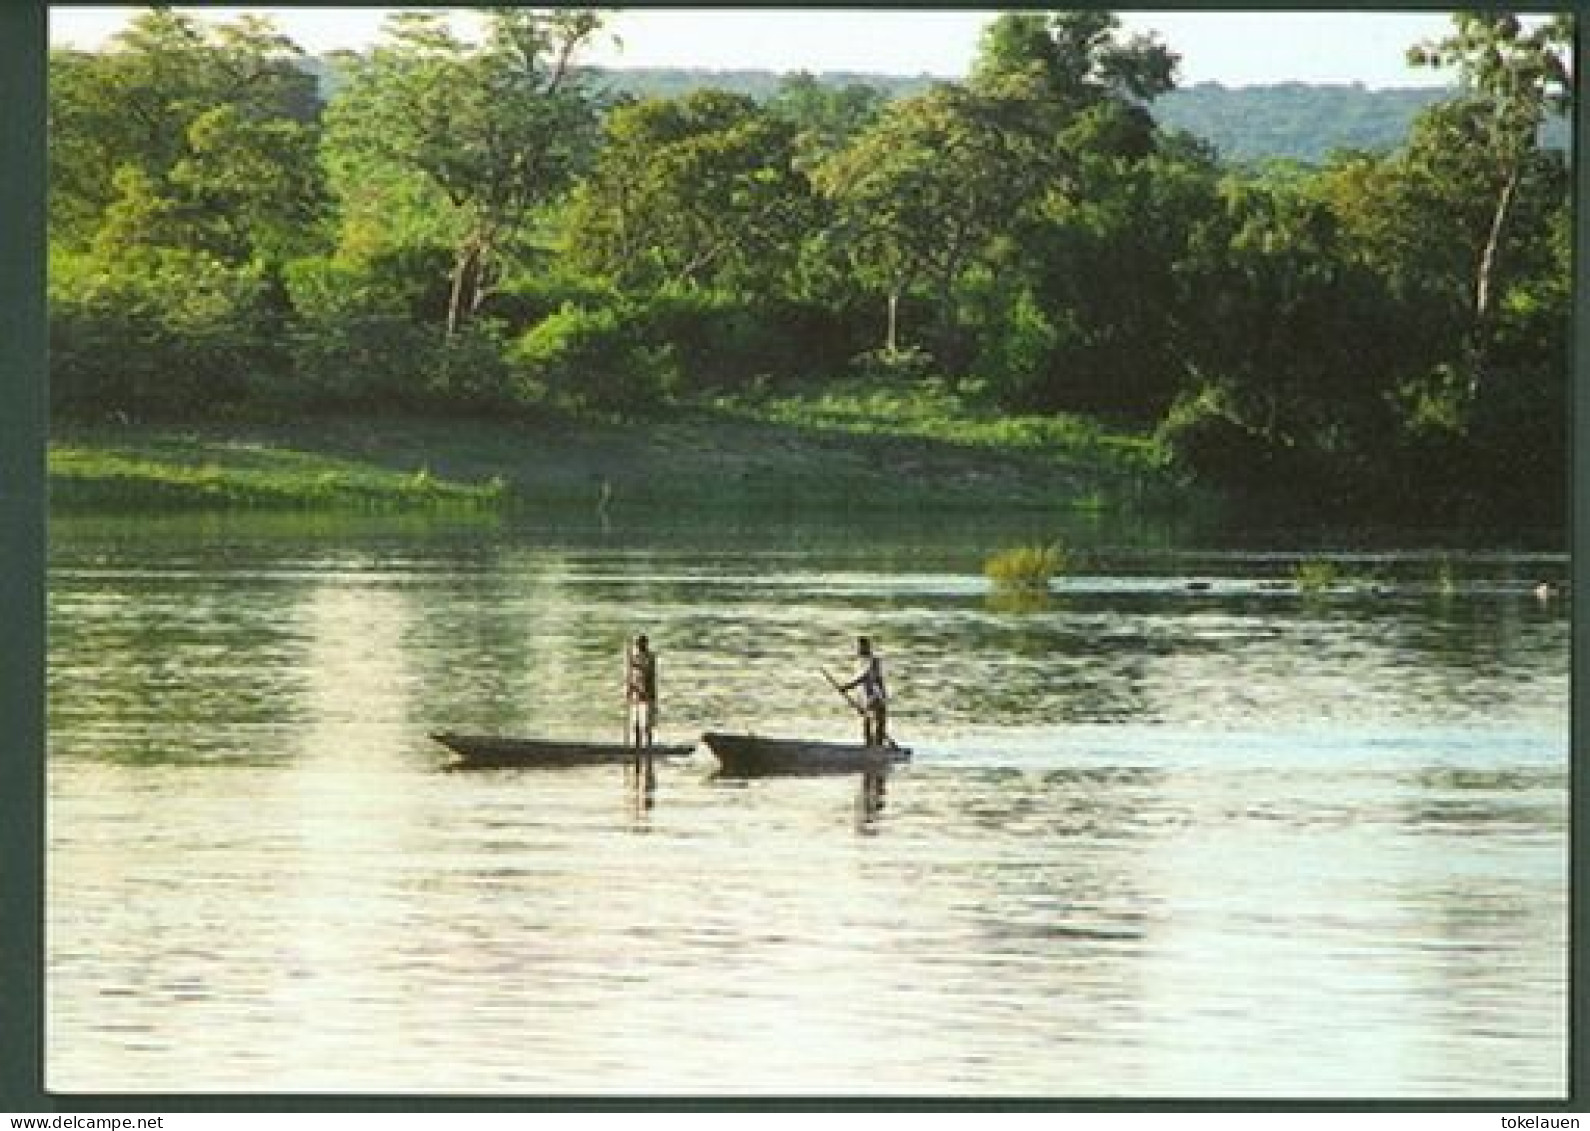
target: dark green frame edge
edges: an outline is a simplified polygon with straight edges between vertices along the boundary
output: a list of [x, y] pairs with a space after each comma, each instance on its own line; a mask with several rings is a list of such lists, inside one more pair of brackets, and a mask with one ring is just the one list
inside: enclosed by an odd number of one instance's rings
[[0, 842], [0, 1110], [31, 1110], [42, 1088], [43, 988], [43, 842], [45, 719], [45, 616], [47, 369], [44, 110], [47, 57], [47, 10], [40, 0], [0, 5], [0, 638], [6, 653], [0, 664]]
[[1569, 891], [1568, 950], [1569, 996], [1567, 1077], [1570, 1110], [1585, 1110], [1590, 1054], [1584, 1035], [1590, 1031], [1590, 994], [1587, 990], [1586, 944], [1590, 941], [1590, 910], [1584, 890], [1586, 847], [1590, 840], [1590, 801], [1586, 795], [1586, 775], [1578, 739], [1590, 732], [1590, 698], [1585, 695], [1583, 658], [1590, 653], [1590, 629], [1579, 612], [1582, 595], [1590, 592], [1590, 492], [1584, 489], [1590, 466], [1586, 454], [1590, 446], [1590, 358], [1586, 335], [1590, 322], [1590, 230], [1585, 213], [1590, 200], [1590, 164], [1585, 160], [1590, 139], [1590, 112], [1583, 87], [1590, 4], [1577, 0], [1571, 6], [1576, 19], [1572, 65], [1575, 83], [1573, 127], [1574, 241], [1573, 253], [1574, 321], [1571, 350], [1569, 403], [1571, 444], [1568, 524], [1574, 604], [1571, 644], [1572, 713], [1569, 752]]
[[[44, 1089], [44, 904], [46, 700], [46, 620], [48, 383], [47, 379], [45, 123], [48, 8], [42, 0], [0, 3], [0, 636], [7, 653], [0, 667], [0, 897], [0, 1111], [467, 1111], [562, 1110], [570, 1111], [745, 1110], [753, 1111], [1076, 1110], [1130, 1111], [1429, 1110], [1429, 1104], [1376, 1101], [1303, 1102], [1142, 1099], [1120, 1103], [1091, 1103], [1039, 1098], [983, 1102], [878, 1098], [691, 1100], [565, 1098], [552, 1103], [525, 1098], [325, 1096], [50, 1096]], [[1582, 1035], [1590, 1028], [1590, 998], [1584, 982], [1590, 917], [1580, 882], [1590, 815], [1577, 737], [1590, 732], [1590, 698], [1583, 694], [1581, 657], [1590, 655], [1590, 626], [1576, 614], [1573, 627], [1573, 707], [1570, 767], [1570, 858], [1568, 1099], [1562, 1101], [1441, 1103], [1445, 1110], [1585, 1110], [1588, 1051]], [[1590, 325], [1590, 239], [1582, 212], [1590, 193], [1585, 154], [1590, 143], [1590, 118], [1582, 91], [1575, 105], [1575, 325], [1572, 368], [1573, 450], [1569, 524], [1575, 592], [1590, 594], [1590, 493], [1579, 489], [1590, 469], [1585, 453], [1590, 435], [1590, 371], [1584, 329]], [[1186, 0], [1109, 4], [1096, 0], [1070, 0], [1041, 7], [1105, 7], [1115, 10], [1451, 10], [1466, 5], [1428, 0], [1318, 3]], [[1566, 4], [1519, 3], [1513, 7], [1546, 11], [1570, 9], [1578, 16], [1573, 73], [1583, 78], [1587, 0]], [[883, 0], [865, 4], [821, 0], [810, 7], [964, 7], [927, 0]], [[699, 8], [772, 6], [747, 3], [700, 3]], [[625, 7], [673, 6], [645, 0]], [[1013, 2], [988, 8], [1040, 6]]]

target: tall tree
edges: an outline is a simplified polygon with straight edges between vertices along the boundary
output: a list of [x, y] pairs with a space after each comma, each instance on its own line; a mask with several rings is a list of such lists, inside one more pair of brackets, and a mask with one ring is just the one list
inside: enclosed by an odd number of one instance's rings
[[820, 80], [808, 72], [803, 71], [785, 76], [767, 105], [770, 112], [796, 130], [795, 143], [800, 167], [809, 168], [842, 149], [858, 134], [875, 120], [888, 100], [881, 88], [855, 82], [840, 86]]
[[[52, 213], [61, 223], [60, 236], [72, 245], [85, 246], [114, 209], [125, 185], [165, 199], [175, 224], [161, 235], [167, 245], [206, 251], [232, 263], [281, 252], [293, 231], [303, 233], [323, 202], [323, 188], [316, 159], [318, 101], [313, 78], [298, 66], [302, 51], [264, 19], [249, 16], [215, 27], [160, 7], [136, 16], [104, 53], [56, 53], [50, 101]], [[148, 244], [155, 234], [126, 229], [117, 239]]]
[[836, 208], [840, 235], [859, 272], [883, 290], [887, 306], [884, 351], [899, 352], [901, 301], [921, 282], [929, 287], [943, 329], [949, 325], [952, 289], [998, 234], [1011, 230], [1015, 217], [1041, 195], [1050, 178], [1041, 126], [1030, 114], [1030, 101], [986, 96], [964, 86], [944, 82], [922, 94], [890, 105], [875, 124], [816, 171], [816, 181]]
[[1105, 10], [1089, 10], [1051, 13], [1017, 11], [1002, 14], [986, 28], [971, 73], [971, 85], [990, 94], [1024, 88], [1050, 102], [1064, 116], [1073, 115], [1089, 107], [1108, 102], [1140, 106], [1173, 89], [1178, 56], [1147, 34], [1122, 39], [1118, 17]]
[[1199, 313], [1202, 296], [1192, 284], [1200, 243], [1211, 237], [1223, 208], [1219, 187], [1221, 170], [1212, 152], [1188, 137], [1162, 140], [1157, 152], [1140, 160], [1084, 161], [1076, 190], [1054, 196], [1020, 239], [1011, 241], [1000, 278], [1023, 281], [1058, 331], [1045, 366], [1024, 385], [1009, 389], [1013, 400], [1028, 407], [1102, 413], [1115, 418], [1151, 422], [1160, 418], [1180, 392], [1193, 346], [1210, 332]]
[[1253, 495], [1320, 496], [1320, 505], [1364, 505], [1376, 462], [1389, 463], [1394, 384], [1407, 368], [1406, 307], [1390, 293], [1383, 278], [1344, 252], [1341, 224], [1311, 181], [1271, 181], [1232, 177], [1222, 187], [1222, 211], [1199, 224], [1179, 271], [1188, 287], [1186, 303], [1196, 331], [1183, 339], [1188, 381], [1183, 397], [1168, 415], [1162, 432], [1180, 461], [1211, 482]]
[[[985, 30], [969, 81], [975, 95], [1005, 108], [1000, 117], [1021, 120], [1028, 138], [1027, 159], [1036, 181], [1025, 206], [1011, 213], [1000, 244], [999, 289], [1033, 307], [1021, 316], [1030, 323], [1048, 322], [1049, 358], [1016, 377], [1008, 393], [1031, 405], [1118, 408], [1135, 403], [1140, 414], [1153, 414], [1170, 393], [1139, 397], [1147, 386], [1175, 386], [1159, 360], [1172, 352], [1166, 320], [1154, 313], [1148, 295], [1169, 286], [1167, 252], [1184, 225], [1167, 218], [1181, 207], [1167, 195], [1149, 202], [1177, 182], [1172, 161], [1146, 169], [1162, 141], [1147, 104], [1173, 87], [1178, 57], [1150, 36], [1125, 37], [1115, 16], [1102, 10], [1050, 13], [1017, 11], [1000, 15]], [[1118, 379], [1109, 371], [1129, 365], [1135, 380]]]
[[795, 129], [747, 97], [711, 89], [674, 99], [652, 99], [614, 109], [607, 121], [601, 153], [588, 179], [580, 186], [568, 218], [568, 243], [576, 261], [627, 286], [716, 286], [768, 292], [793, 262], [813, 210], [808, 178], [795, 169]]
[[1455, 33], [1441, 40], [1419, 44], [1409, 50], [1409, 61], [1416, 66], [1457, 67], [1471, 113], [1473, 151], [1484, 156], [1486, 187], [1491, 196], [1489, 222], [1473, 269], [1472, 298], [1475, 364], [1471, 373], [1471, 392], [1477, 392], [1484, 366], [1485, 341], [1495, 309], [1503, 263], [1503, 252], [1520, 191], [1533, 155], [1538, 152], [1540, 132], [1548, 113], [1565, 113], [1574, 92], [1567, 58], [1572, 42], [1572, 16], [1558, 15], [1529, 25], [1511, 12], [1486, 11], [1454, 14]]
[[445, 322], [449, 336], [476, 310], [499, 272], [501, 259], [537, 209], [559, 197], [588, 157], [595, 134], [597, 102], [575, 62], [579, 50], [601, 29], [600, 17], [592, 10], [564, 9], [548, 12], [503, 7], [486, 14], [484, 41], [473, 45], [455, 35], [443, 14], [415, 11], [391, 18], [387, 43], [353, 65], [350, 79], [328, 110], [329, 150], [345, 185], [359, 182], [368, 171], [418, 175], [449, 209], [453, 257]]

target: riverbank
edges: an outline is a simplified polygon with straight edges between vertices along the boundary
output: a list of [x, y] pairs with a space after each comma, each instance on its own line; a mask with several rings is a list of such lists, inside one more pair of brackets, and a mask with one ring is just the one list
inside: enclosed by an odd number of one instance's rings
[[378, 511], [448, 508], [495, 508], [506, 503], [510, 491], [500, 478], [472, 484], [437, 476], [423, 460], [406, 469], [325, 445], [324, 437], [264, 426], [230, 429], [132, 425], [56, 429], [49, 445], [49, 486], [52, 509], [58, 512], [122, 510], [283, 509]]
[[634, 424], [555, 417], [493, 420], [392, 417], [309, 418], [290, 422], [59, 424], [52, 430], [49, 462], [52, 506], [61, 511], [154, 508], [279, 508], [382, 510], [620, 505], [729, 507], [1023, 507], [1109, 509], [1167, 498], [1172, 486], [1148, 440], [1040, 418], [1021, 420], [907, 410], [892, 400], [826, 396], [820, 400], [784, 399], [754, 406], [727, 402], [676, 409]]

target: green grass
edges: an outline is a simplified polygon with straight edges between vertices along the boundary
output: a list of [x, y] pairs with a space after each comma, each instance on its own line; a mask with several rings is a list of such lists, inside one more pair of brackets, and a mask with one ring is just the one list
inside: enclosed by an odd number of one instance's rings
[[992, 507], [1097, 511], [1136, 505], [1168, 483], [1150, 442], [1064, 418], [1001, 418], [969, 409], [955, 396], [929, 388], [921, 398], [885, 391], [672, 406], [631, 422], [554, 416], [469, 420], [407, 417], [324, 417], [218, 425], [60, 425], [52, 432], [50, 454], [52, 505], [63, 510], [233, 508], [401, 511], [447, 508], [594, 507], [604, 497], [615, 514], [626, 508], [957, 509]]
[[167, 508], [336, 509], [373, 511], [497, 507], [507, 499], [507, 485], [501, 478], [476, 485], [438, 478], [423, 464], [407, 472], [293, 448], [186, 435], [139, 432], [132, 440], [113, 443], [82, 439], [52, 442], [48, 456], [52, 505], [67, 509], [163, 509]]
[[1084, 466], [1106, 474], [1137, 475], [1159, 471], [1166, 463], [1166, 453], [1151, 435], [1110, 431], [1094, 420], [1070, 415], [1013, 415], [979, 407], [942, 383], [930, 382], [908, 388], [846, 387], [811, 395], [775, 397], [752, 402], [726, 398], [717, 402], [725, 411], [795, 428], [856, 435], [922, 439], [993, 452], [1034, 456], [1058, 465]]
[[869, 483], [864, 475], [856, 480], [863, 499], [885, 491], [909, 506], [916, 495], [942, 502], [960, 500], [975, 505], [1056, 507], [1093, 513], [1186, 505], [1190, 501], [1169, 472], [1167, 453], [1148, 432], [1113, 431], [1094, 421], [1074, 416], [1007, 415], [979, 405], [944, 384], [932, 381], [908, 387], [850, 385], [807, 394], [718, 399], [710, 408], [721, 417], [779, 437], [784, 444], [839, 452], [841, 465], [860, 459], [887, 471], [887, 483]]

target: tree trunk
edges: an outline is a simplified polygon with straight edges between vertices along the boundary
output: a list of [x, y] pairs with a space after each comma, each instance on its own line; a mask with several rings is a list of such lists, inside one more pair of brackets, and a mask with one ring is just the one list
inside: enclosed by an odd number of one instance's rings
[[1470, 353], [1467, 394], [1471, 406], [1479, 394], [1487, 361], [1489, 325], [1494, 304], [1501, 245], [1523, 172], [1522, 162], [1514, 162], [1504, 182], [1476, 271], [1474, 298], [1474, 325]]
[[453, 337], [461, 325], [468, 257], [468, 250], [460, 249], [455, 258], [446, 317], [445, 333], [448, 338]]
[[476, 238], [471, 238], [456, 253], [449, 297], [446, 321], [446, 336], [452, 338], [462, 326], [466, 312], [471, 312], [477, 307], [479, 284], [479, 270], [482, 254], [481, 242]]
[[1521, 165], [1514, 164], [1504, 183], [1477, 269], [1475, 296], [1475, 309], [1476, 321], [1482, 324], [1488, 320], [1494, 301], [1495, 279], [1501, 243], [1522, 175]]
[[898, 289], [890, 289], [887, 300], [887, 319], [885, 349], [886, 353], [891, 356], [898, 352], [898, 313], [900, 293]]

